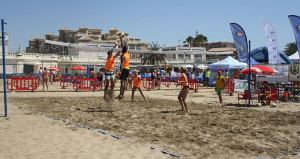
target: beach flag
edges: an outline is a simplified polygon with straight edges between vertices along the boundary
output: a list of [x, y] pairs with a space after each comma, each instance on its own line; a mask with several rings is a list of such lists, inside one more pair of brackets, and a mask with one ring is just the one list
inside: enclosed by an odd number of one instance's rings
[[277, 46], [277, 41], [276, 34], [274, 29], [271, 24], [264, 22], [262, 25], [264, 28], [266, 36], [267, 43], [268, 49], [268, 63], [271, 64], [281, 64], [280, 59], [280, 57]]
[[300, 60], [300, 17], [295, 15], [290, 15], [288, 16], [289, 18], [294, 31], [296, 42], [298, 50], [299, 58]]
[[248, 57], [247, 55], [248, 51], [248, 47], [246, 35], [242, 27], [239, 25], [235, 23], [230, 23], [230, 25], [233, 37], [237, 52], [238, 56], [238, 61], [241, 62], [248, 63]]

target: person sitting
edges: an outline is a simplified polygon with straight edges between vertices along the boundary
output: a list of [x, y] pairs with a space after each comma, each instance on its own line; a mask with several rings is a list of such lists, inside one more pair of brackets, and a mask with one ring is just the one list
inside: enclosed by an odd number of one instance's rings
[[288, 101], [289, 99], [289, 95], [288, 88], [285, 88], [285, 89], [281, 98], [282, 98], [283, 101]]
[[260, 100], [262, 104], [262, 105], [266, 105], [266, 104], [268, 100], [266, 99], [271, 98], [271, 89], [267, 81], [264, 81], [263, 84], [262, 88], [262, 92], [260, 93], [264, 93], [263, 94], [259, 96]]

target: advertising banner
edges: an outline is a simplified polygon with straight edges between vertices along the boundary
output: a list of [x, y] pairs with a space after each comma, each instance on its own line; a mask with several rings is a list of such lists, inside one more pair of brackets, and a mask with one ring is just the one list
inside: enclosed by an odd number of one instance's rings
[[264, 23], [262, 24], [263, 26], [265, 31], [267, 43], [268, 49], [268, 63], [271, 64], [280, 64], [280, 58], [277, 46], [277, 40], [275, 31], [273, 27], [268, 23]]
[[235, 83], [234, 90], [236, 92], [244, 92], [245, 89], [248, 89], [248, 81], [247, 80], [243, 80], [235, 79]]
[[289, 67], [288, 75], [289, 77], [289, 81], [298, 82], [300, 82], [300, 64], [290, 64]]
[[248, 51], [248, 47], [246, 35], [242, 27], [239, 25], [235, 23], [230, 23], [230, 25], [233, 37], [237, 52], [238, 56], [238, 61], [241, 62], [248, 63], [248, 57], [247, 55]]
[[300, 17], [295, 15], [290, 15], [287, 17], [289, 17], [291, 24], [292, 25], [295, 36], [296, 42], [298, 48], [299, 60], [300, 58]]

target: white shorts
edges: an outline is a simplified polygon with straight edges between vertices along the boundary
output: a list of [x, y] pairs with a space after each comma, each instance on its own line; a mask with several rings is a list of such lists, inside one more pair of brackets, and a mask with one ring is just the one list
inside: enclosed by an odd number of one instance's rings
[[112, 71], [106, 71], [104, 72], [105, 76], [105, 79], [108, 80], [114, 80], [115, 78], [115, 76]]

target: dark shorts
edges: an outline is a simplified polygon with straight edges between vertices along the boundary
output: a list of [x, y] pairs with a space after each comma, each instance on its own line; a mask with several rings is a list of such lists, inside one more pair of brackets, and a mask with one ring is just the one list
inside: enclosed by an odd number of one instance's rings
[[160, 78], [157, 78], [157, 80], [160, 80]]
[[188, 88], [189, 90], [189, 86], [183, 86], [183, 88]]
[[204, 81], [209, 82], [209, 77], [205, 77], [204, 80]]
[[103, 79], [103, 77], [98, 77], [98, 81], [102, 81]]
[[120, 79], [123, 80], [127, 80], [127, 79], [129, 75], [129, 71], [131, 70], [127, 69], [122, 69]]

